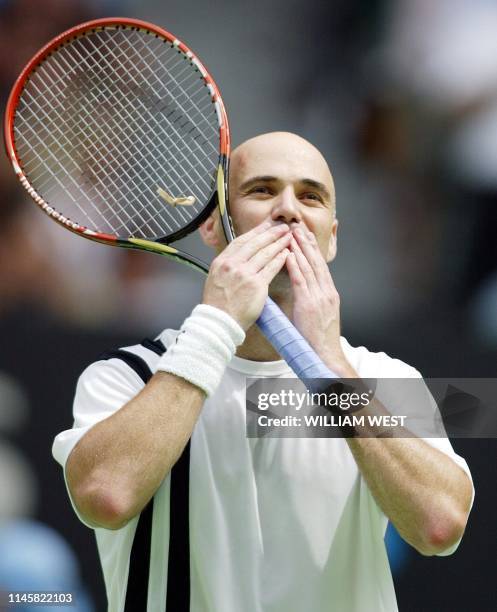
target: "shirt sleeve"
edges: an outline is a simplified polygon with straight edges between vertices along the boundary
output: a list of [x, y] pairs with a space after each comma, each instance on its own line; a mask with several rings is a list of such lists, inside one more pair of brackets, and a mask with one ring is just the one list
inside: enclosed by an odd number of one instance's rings
[[52, 453], [57, 462], [63, 467], [66, 486], [72, 506], [79, 519], [88, 527], [93, 528], [97, 526], [87, 521], [81, 514], [76, 507], [67, 484], [66, 469], [67, 460], [73, 449], [79, 441], [94, 425], [108, 417], [121, 408], [143, 388], [143, 383], [139, 376], [120, 359], [113, 358], [108, 360], [95, 362], [86, 369], [78, 380], [73, 407], [74, 424], [72, 428], [61, 432], [55, 437], [52, 448]]

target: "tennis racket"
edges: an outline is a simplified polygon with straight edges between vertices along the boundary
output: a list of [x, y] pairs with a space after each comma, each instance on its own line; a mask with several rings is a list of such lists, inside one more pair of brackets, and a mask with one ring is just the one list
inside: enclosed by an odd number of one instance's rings
[[[227, 241], [234, 239], [227, 204], [227, 179], [230, 149], [230, 137], [226, 111], [216, 84], [203, 65], [188, 47], [162, 28], [139, 20], [123, 18], [106, 18], [83, 23], [59, 35], [40, 50], [25, 67], [14, 85], [7, 104], [4, 131], [7, 152], [17, 177], [41, 210], [63, 227], [90, 240], [114, 246], [148, 251], [169, 257], [207, 273], [209, 265], [171, 245], [192, 232], [218, 207]], [[334, 376], [269, 297], [257, 324], [268, 339], [300, 378], [325, 378]]]

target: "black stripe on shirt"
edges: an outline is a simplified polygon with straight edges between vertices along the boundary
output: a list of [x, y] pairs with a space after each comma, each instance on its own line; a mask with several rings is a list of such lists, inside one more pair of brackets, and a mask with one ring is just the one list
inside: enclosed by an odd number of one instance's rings
[[[189, 481], [190, 459], [190, 439], [181, 456], [171, 470], [169, 556], [168, 566], [166, 609], [169, 612], [190, 612], [190, 557], [189, 534]], [[153, 500], [151, 500], [140, 514], [131, 550], [124, 612], [147, 611], [148, 588], [150, 575], [153, 508]], [[150, 380], [152, 373], [144, 359], [133, 353], [120, 349], [106, 352], [99, 359], [119, 358], [135, 371], [145, 384]], [[162, 355], [166, 349], [161, 341], [146, 339], [141, 344], [158, 355]]]
[[148, 338], [141, 342], [142, 346], [152, 351], [161, 357], [166, 350], [166, 348], [160, 339], [153, 340]]
[[166, 610], [174, 612], [190, 612], [190, 557], [189, 534], [189, 481], [190, 459], [190, 439], [181, 456], [174, 466], [171, 471], [171, 489], [169, 554]]
[[133, 369], [145, 384], [150, 380], [152, 373], [148, 365], [143, 358], [133, 353], [120, 349], [108, 351], [100, 355], [99, 359], [104, 360], [114, 358], [118, 358], [125, 362], [129, 367]]

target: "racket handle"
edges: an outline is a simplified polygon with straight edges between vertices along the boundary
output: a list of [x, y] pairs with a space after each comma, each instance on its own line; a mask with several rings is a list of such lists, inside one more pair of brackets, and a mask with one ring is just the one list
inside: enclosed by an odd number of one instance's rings
[[[322, 361], [307, 342], [272, 299], [268, 297], [262, 312], [257, 321], [257, 325], [276, 350], [285, 360], [299, 378], [308, 379], [339, 378]], [[311, 381], [306, 381], [307, 388], [314, 387]]]

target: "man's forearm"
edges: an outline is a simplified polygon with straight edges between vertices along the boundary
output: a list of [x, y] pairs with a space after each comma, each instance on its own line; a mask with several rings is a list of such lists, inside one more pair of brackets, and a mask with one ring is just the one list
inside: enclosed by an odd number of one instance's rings
[[450, 458], [420, 438], [348, 438], [347, 442], [361, 472], [378, 504], [397, 529], [400, 535], [420, 552], [428, 555], [440, 552], [457, 542], [463, 534], [467, 519], [471, 500], [471, 486], [468, 476]]
[[153, 495], [178, 458], [191, 435], [205, 399], [204, 392], [184, 379], [165, 372], [157, 372], [140, 393], [114, 414], [95, 425], [78, 443], [69, 456], [66, 469], [68, 484], [79, 511], [92, 523], [112, 529], [120, 528], [141, 511]]
[[[393, 438], [375, 437], [378, 427], [370, 430], [357, 431], [357, 437], [347, 438], [347, 442], [359, 468], [379, 506], [395, 526], [401, 536], [421, 553], [429, 555], [443, 551], [459, 540], [464, 531], [471, 503], [472, 488], [468, 477], [461, 468], [443, 453], [401, 427], [392, 428]], [[343, 361], [339, 362], [327, 355], [327, 361], [343, 379], [359, 379], [356, 371]], [[355, 412], [358, 416], [365, 412], [372, 414], [388, 414], [388, 408], [374, 401], [366, 409]]]

